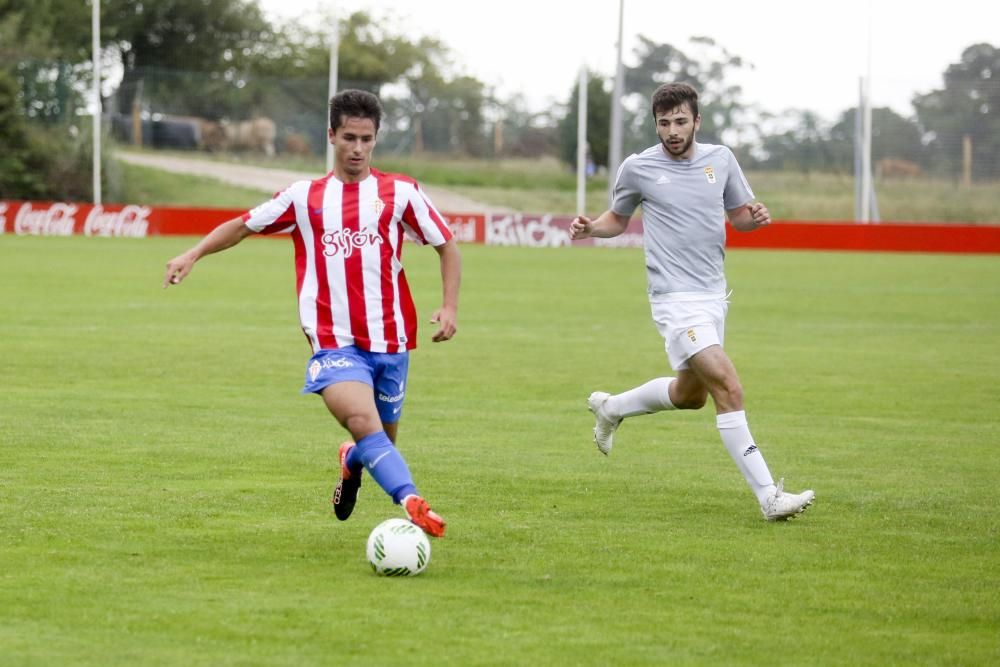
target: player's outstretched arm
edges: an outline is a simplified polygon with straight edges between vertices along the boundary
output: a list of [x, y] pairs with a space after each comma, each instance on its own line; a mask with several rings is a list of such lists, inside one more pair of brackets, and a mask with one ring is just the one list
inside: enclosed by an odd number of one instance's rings
[[570, 225], [570, 232], [571, 240], [578, 240], [590, 237], [608, 238], [620, 235], [627, 229], [629, 222], [629, 216], [624, 216], [609, 210], [603, 213], [596, 219], [592, 220], [584, 216], [577, 216]]
[[237, 244], [252, 233], [241, 218], [235, 218], [219, 225], [203, 238], [193, 247], [184, 253], [174, 258], [167, 263], [163, 287], [179, 284], [191, 271], [198, 260], [206, 255], [215, 253], [231, 247]]
[[433, 342], [440, 342], [450, 340], [457, 331], [457, 312], [461, 274], [461, 261], [460, 252], [454, 238], [435, 248], [439, 255], [442, 283], [442, 306], [432, 314], [431, 322], [439, 325], [438, 329], [432, 338]]
[[770, 224], [771, 218], [769, 211], [764, 204], [759, 202], [755, 203], [751, 202], [743, 206], [733, 209], [727, 210], [727, 214], [732, 225], [737, 231], [752, 231], [766, 225]]

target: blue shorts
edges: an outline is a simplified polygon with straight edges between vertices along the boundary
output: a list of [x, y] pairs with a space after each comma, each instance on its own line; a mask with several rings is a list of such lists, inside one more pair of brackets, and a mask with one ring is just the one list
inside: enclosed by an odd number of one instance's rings
[[383, 423], [394, 423], [400, 420], [408, 371], [408, 352], [392, 353], [379, 353], [366, 351], [353, 346], [342, 348], [321, 350], [314, 354], [307, 365], [306, 380], [303, 393], [321, 393], [323, 389], [332, 384], [348, 381], [364, 382], [373, 388], [377, 410]]

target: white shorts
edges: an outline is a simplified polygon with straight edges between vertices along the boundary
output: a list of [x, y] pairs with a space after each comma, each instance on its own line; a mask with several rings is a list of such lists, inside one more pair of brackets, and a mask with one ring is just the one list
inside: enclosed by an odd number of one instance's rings
[[671, 367], [678, 371], [688, 368], [688, 360], [695, 354], [712, 345], [723, 345], [725, 328], [725, 323], [729, 302], [726, 294], [710, 295], [691, 293], [675, 294], [650, 297], [652, 316], [658, 330], [665, 341], [665, 347]]

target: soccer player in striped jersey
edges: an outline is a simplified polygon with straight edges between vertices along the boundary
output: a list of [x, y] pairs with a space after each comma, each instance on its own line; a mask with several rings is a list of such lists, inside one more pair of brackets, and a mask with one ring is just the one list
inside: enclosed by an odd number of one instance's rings
[[370, 166], [382, 115], [379, 98], [365, 91], [344, 90], [330, 100], [329, 140], [334, 149], [334, 170], [318, 180], [296, 182], [266, 202], [239, 217], [220, 224], [193, 247], [167, 263], [164, 287], [182, 282], [200, 258], [230, 248], [252, 234], [291, 233], [294, 248], [300, 324], [313, 353], [307, 365], [304, 391], [319, 394], [330, 412], [353, 438], [339, 446], [341, 475], [333, 494], [333, 509], [338, 519], [346, 521], [354, 508], [364, 469], [412, 521], [431, 536], [442, 537], [446, 524], [418, 492], [407, 465], [395, 445], [406, 389], [409, 351], [417, 344], [417, 315], [401, 262], [404, 236], [432, 246], [439, 255], [442, 280], [442, 304], [430, 318], [438, 327], [431, 340], [435, 342], [449, 341], [455, 334], [461, 270], [460, 252], [446, 222], [414, 180], [403, 175], [383, 173]]
[[616, 177], [611, 208], [593, 220], [581, 215], [571, 223], [571, 238], [612, 237], [624, 232], [637, 205], [642, 204], [648, 291], [653, 318], [666, 344], [667, 357], [677, 377], [661, 377], [616, 395], [598, 391], [590, 395], [587, 406], [595, 414], [594, 441], [605, 456], [612, 449], [614, 432], [625, 418], [672, 409], [701, 409], [711, 394], [716, 410], [716, 421], [723, 443], [755, 495], [766, 520], [783, 520], [801, 513], [814, 500], [813, 490], [797, 494], [783, 492], [783, 480], [776, 484], [749, 429], [743, 402], [743, 390], [734, 365], [722, 347], [728, 303], [724, 272], [725, 218], [739, 231], [751, 231], [771, 223], [769, 210], [755, 198], [732, 152], [724, 146], [696, 142], [700, 120], [697, 90], [684, 83], [662, 84], [652, 95], [652, 115], [660, 142], [623, 162]]

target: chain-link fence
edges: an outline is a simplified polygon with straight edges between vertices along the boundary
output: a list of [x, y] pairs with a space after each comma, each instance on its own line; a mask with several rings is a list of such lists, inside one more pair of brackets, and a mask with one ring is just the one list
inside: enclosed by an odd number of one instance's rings
[[[224, 152], [257, 152], [262, 154], [317, 155], [325, 154], [327, 117], [327, 79], [318, 78], [243, 77], [159, 69], [134, 70], [104, 103], [111, 136], [122, 143], [149, 147]], [[909, 117], [889, 108], [874, 108], [872, 116], [872, 158], [875, 177], [891, 179], [930, 176], [960, 181], [988, 181], [1000, 178], [1000, 80], [998, 76], [963, 92], [935, 91], [917, 96], [913, 114]], [[474, 110], [454, 99], [436, 98], [417, 104], [402, 86], [379, 87], [364, 81], [340, 81], [340, 88], [357, 87], [381, 92], [387, 115], [380, 137], [380, 150], [403, 154], [428, 152], [487, 158], [509, 155], [575, 155], [575, 147], [561, 144], [575, 141], [575, 128], [559, 132], [573, 101], [539, 115], [507, 108], [502, 101], [484, 98]], [[730, 121], [741, 125], [734, 147], [749, 168], [839, 173], [854, 173], [857, 110], [851, 107], [831, 123], [803, 110], [776, 115], [759, 109]], [[626, 111], [626, 155], [657, 140], [637, 92], [634, 112]], [[720, 131], [707, 127], [700, 137], [706, 141], [733, 140]], [[713, 114], [713, 98], [705, 95], [703, 114]], [[66, 101], [58, 97], [45, 104], [62, 109]], [[606, 114], [594, 113], [599, 124]]]

